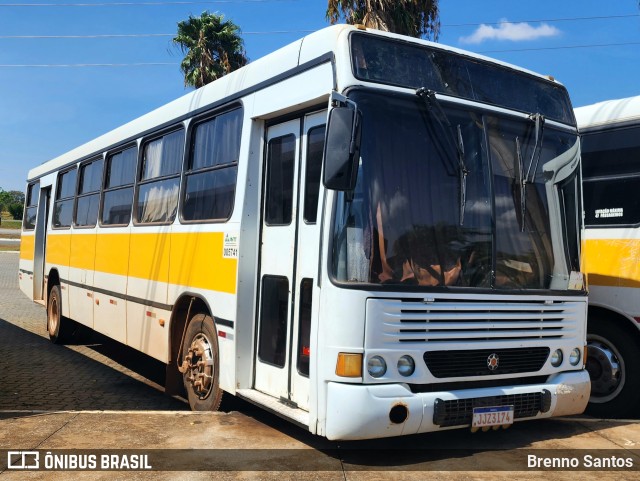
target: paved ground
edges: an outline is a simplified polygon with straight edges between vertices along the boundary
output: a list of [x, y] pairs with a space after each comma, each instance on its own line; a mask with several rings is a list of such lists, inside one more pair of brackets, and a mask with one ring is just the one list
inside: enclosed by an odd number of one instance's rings
[[[246, 479], [383, 480], [399, 479], [504, 480], [525, 479], [556, 480], [565, 479], [640, 480], [640, 422], [632, 420], [607, 421], [581, 417], [516, 424], [508, 430], [474, 434], [461, 430], [382, 440], [342, 443], [325, 440], [252, 406], [227, 396], [221, 413], [191, 413], [184, 402], [162, 394], [163, 365], [116, 343], [100, 337], [85, 345], [54, 346], [46, 338], [44, 309], [25, 298], [16, 286], [17, 254], [0, 253], [0, 477], [8, 479], [137, 479]], [[30, 472], [7, 469], [7, 450], [36, 450], [42, 464], [48, 451], [60, 462], [81, 456], [100, 456], [143, 455], [156, 471]], [[526, 465], [530, 455], [543, 458], [560, 457], [580, 462], [581, 472], [531, 469]], [[602, 469], [585, 471], [584, 456], [602, 459], [630, 460], [631, 466], [620, 470]]]
[[[0, 253], [0, 410], [85, 410], [137, 409], [144, 410], [188, 410], [187, 405], [167, 396], [154, 387], [163, 383], [164, 370], [162, 364], [122, 345], [97, 336], [88, 345], [64, 346], [52, 346], [47, 338], [44, 307], [32, 302], [17, 289], [17, 253]], [[125, 368], [125, 365], [135, 367], [135, 371]], [[146, 377], [151, 381], [142, 382]]]

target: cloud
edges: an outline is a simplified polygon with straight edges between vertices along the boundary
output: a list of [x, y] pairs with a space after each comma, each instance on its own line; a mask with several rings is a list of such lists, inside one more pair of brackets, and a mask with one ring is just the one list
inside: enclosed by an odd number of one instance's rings
[[497, 26], [483, 24], [478, 27], [474, 33], [469, 36], [459, 38], [460, 42], [471, 44], [478, 44], [488, 40], [524, 41], [537, 39], [547, 37], [552, 37], [560, 35], [561, 31], [555, 27], [543, 23], [536, 27], [524, 22], [518, 23], [511, 23], [503, 18]]

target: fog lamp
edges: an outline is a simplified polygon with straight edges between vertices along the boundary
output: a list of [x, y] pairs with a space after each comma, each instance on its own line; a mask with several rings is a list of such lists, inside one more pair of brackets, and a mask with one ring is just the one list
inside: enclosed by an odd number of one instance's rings
[[368, 372], [372, 377], [377, 378], [383, 377], [386, 372], [387, 368], [386, 363], [382, 357], [378, 356], [374, 356], [368, 359], [367, 366]]
[[405, 355], [398, 359], [397, 367], [398, 371], [402, 376], [406, 377], [410, 376], [414, 373], [415, 369], [415, 362], [412, 357], [408, 355]]
[[563, 361], [563, 354], [561, 349], [557, 349], [552, 353], [550, 361], [553, 367], [557, 367], [561, 365]]
[[577, 366], [581, 359], [581, 353], [579, 348], [574, 348], [571, 352], [569, 357], [569, 361], [572, 366]]

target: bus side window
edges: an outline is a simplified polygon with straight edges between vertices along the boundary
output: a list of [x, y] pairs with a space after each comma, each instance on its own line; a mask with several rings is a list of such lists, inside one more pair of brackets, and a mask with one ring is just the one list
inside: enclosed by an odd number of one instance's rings
[[636, 193], [640, 187], [640, 148], [637, 144], [640, 127], [631, 127], [584, 134], [582, 141], [583, 187], [585, 226], [635, 225], [640, 223], [640, 202]]
[[92, 227], [96, 225], [98, 214], [99, 203], [103, 169], [103, 159], [101, 158], [85, 164], [80, 167], [80, 178], [78, 186], [78, 195], [76, 200], [75, 223], [76, 226]]
[[309, 130], [307, 134], [307, 151], [305, 181], [304, 206], [304, 219], [306, 223], [312, 224], [316, 223], [317, 218], [318, 202], [323, 151], [324, 147], [325, 127], [326, 126], [322, 125]]
[[196, 125], [192, 137], [190, 153], [187, 166], [185, 191], [182, 209], [182, 217], [183, 221], [226, 220], [231, 216], [234, 201], [242, 126], [242, 109], [235, 109]]
[[290, 134], [282, 137], [272, 138], [268, 144], [268, 167], [265, 206], [265, 224], [270, 225], [289, 225], [292, 219], [293, 203], [294, 165], [295, 159], [296, 137]]
[[59, 174], [57, 184], [53, 215], [53, 226], [56, 228], [67, 228], [71, 226], [73, 214], [74, 200], [76, 185], [77, 170], [75, 166], [71, 169]]
[[137, 160], [137, 151], [136, 147], [131, 147], [123, 151], [108, 156], [106, 170], [101, 221], [102, 225], [111, 226], [125, 226], [129, 224], [131, 217], [131, 207], [133, 196], [133, 187], [135, 179], [135, 171]]
[[180, 177], [184, 148], [184, 130], [180, 129], [169, 133], [146, 143], [143, 151], [142, 166], [140, 174], [136, 205], [137, 210], [136, 221], [141, 224], [150, 223], [171, 223], [176, 217]]
[[24, 230], [33, 230], [35, 227], [38, 203], [39, 199], [40, 187], [39, 182], [36, 182], [29, 185], [27, 193], [26, 201], [25, 203], [26, 207], [24, 215], [24, 221], [23, 226]]

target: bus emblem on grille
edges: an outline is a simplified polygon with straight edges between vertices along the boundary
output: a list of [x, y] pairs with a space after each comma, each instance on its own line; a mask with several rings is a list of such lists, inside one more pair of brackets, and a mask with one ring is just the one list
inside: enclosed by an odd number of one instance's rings
[[489, 370], [494, 371], [499, 367], [499, 357], [494, 353], [493, 353], [488, 356], [487, 361], [487, 366]]

